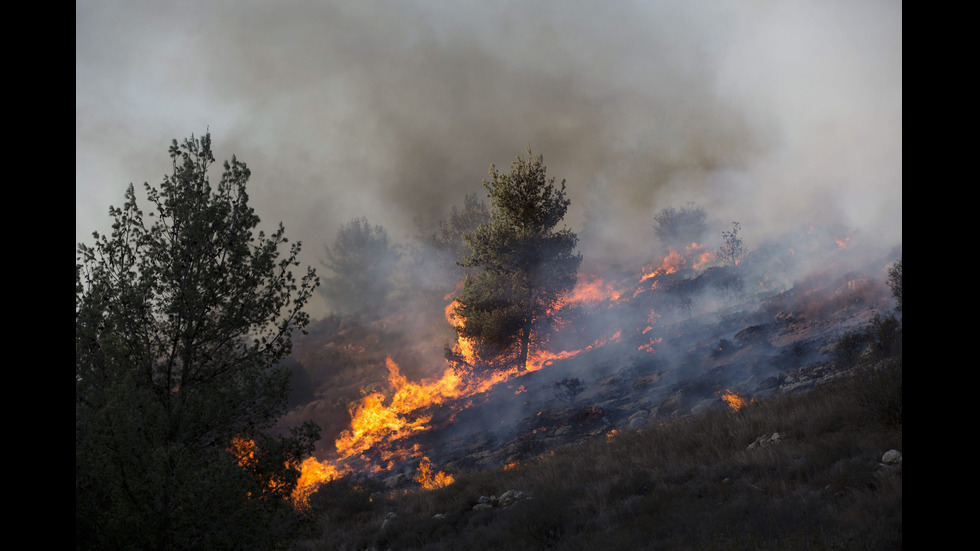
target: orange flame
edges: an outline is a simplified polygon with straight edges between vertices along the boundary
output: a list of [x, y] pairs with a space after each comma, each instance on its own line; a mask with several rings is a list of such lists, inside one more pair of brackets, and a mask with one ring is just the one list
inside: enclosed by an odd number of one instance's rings
[[340, 477], [343, 474], [338, 470], [336, 466], [328, 462], [321, 462], [313, 457], [309, 457], [300, 464], [300, 476], [290, 498], [296, 508], [304, 509], [309, 506], [309, 498], [321, 484], [325, 483]]
[[445, 473], [441, 471], [436, 471], [433, 475], [431, 463], [428, 457], [423, 456], [416, 475], [413, 480], [419, 484], [425, 489], [434, 489], [446, 486], [454, 482], [454, 477], [450, 474]]
[[[335, 465], [328, 462], [321, 462], [311, 456], [298, 465], [287, 462], [285, 467], [300, 470], [300, 475], [289, 499], [297, 509], [306, 509], [309, 505], [309, 498], [321, 484], [337, 478], [342, 474]], [[256, 445], [253, 440], [236, 436], [231, 442], [229, 449], [238, 464], [245, 470], [253, 470], [256, 465]], [[268, 484], [270, 489], [275, 490], [281, 489], [285, 483], [277, 479], [271, 479]]]
[[[468, 364], [472, 365], [476, 359], [476, 355], [473, 343], [464, 337], [459, 336], [453, 350], [455, 354], [462, 358]], [[455, 310], [459, 304], [455, 299], [445, 308], [445, 316], [447, 321], [452, 327], [457, 329], [462, 328], [465, 324], [466, 318], [456, 315]]]
[[646, 280], [661, 275], [674, 273], [683, 264], [684, 260], [678, 252], [671, 246], [668, 254], [664, 259], [661, 265], [651, 271], [644, 273], [640, 280], [641, 283]]
[[424, 415], [413, 417], [411, 413], [421, 408], [442, 403], [449, 398], [459, 397], [462, 392], [462, 382], [455, 370], [447, 367], [441, 379], [420, 383], [411, 383], [400, 373], [398, 365], [389, 357], [386, 361], [389, 372], [389, 382], [395, 392], [386, 405], [385, 396], [379, 392], [370, 393], [350, 409], [352, 419], [350, 429], [343, 431], [335, 442], [335, 446], [342, 459], [365, 452], [378, 442], [384, 440], [396, 440], [414, 432], [427, 429], [431, 417]]
[[669, 252], [662, 262], [660, 266], [651, 270], [645, 270], [640, 280], [641, 283], [651, 278], [663, 275], [674, 273], [685, 266], [690, 263], [693, 268], [697, 270], [702, 268], [716, 260], [716, 255], [714, 251], [708, 251], [704, 250], [704, 246], [693, 241], [691, 245], [687, 246], [683, 255], [672, 247], [669, 247]]
[[615, 288], [611, 283], [607, 283], [602, 279], [594, 275], [580, 275], [574, 288], [564, 302], [568, 304], [583, 302], [587, 303], [608, 301], [612, 302], [618, 300], [623, 293], [623, 290]]
[[[401, 374], [399, 367], [391, 358], [387, 358], [389, 394], [378, 391], [368, 392], [349, 408], [351, 419], [349, 428], [341, 432], [334, 442], [340, 461], [359, 455], [365, 462], [371, 459], [364, 454], [373, 448], [377, 448], [377, 456], [391, 468], [396, 461], [418, 456], [417, 444], [412, 451], [397, 448], [396, 442], [412, 434], [429, 429], [432, 416], [426, 413], [426, 408], [483, 392], [500, 383], [522, 374], [539, 370], [557, 360], [566, 359], [620, 337], [621, 329], [611, 337], [599, 340], [582, 349], [556, 352], [535, 348], [533, 342], [524, 369], [516, 367], [486, 370], [477, 376], [451, 360], [440, 378], [413, 382]], [[584, 277], [570, 297], [555, 306], [560, 307], [570, 302], [587, 301], [617, 300], [623, 292], [597, 277]], [[467, 365], [477, 365], [474, 343], [459, 336], [452, 352]], [[461, 328], [466, 320], [455, 312], [459, 302], [454, 299], [445, 307], [445, 318], [454, 328]], [[521, 385], [514, 394], [526, 391]], [[380, 471], [381, 465], [372, 468]], [[453, 299], [452, 293], [445, 298]]]
[[642, 344], [638, 347], [638, 351], [641, 351], [651, 353], [655, 353], [654, 345], [662, 344], [663, 338], [658, 336], [657, 338], [651, 339], [650, 342]]
[[726, 389], [723, 395], [720, 390], [716, 395], [721, 397], [732, 409], [734, 411], [738, 411], [743, 407], [753, 402], [752, 399], [747, 400], [742, 396], [732, 392]]

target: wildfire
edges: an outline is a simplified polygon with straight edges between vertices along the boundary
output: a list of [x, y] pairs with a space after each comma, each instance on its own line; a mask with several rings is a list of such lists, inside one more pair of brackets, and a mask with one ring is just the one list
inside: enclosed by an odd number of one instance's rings
[[[468, 364], [472, 365], [476, 361], [476, 356], [473, 343], [461, 336], [459, 336], [453, 351], [458, 356], [462, 358]], [[464, 326], [466, 320], [463, 316], [458, 316], [455, 312], [458, 305], [458, 301], [454, 299], [447, 306], [445, 310], [445, 316], [448, 323], [453, 327], [458, 329]]]
[[294, 505], [298, 508], [305, 508], [309, 506], [309, 498], [321, 484], [325, 483], [340, 477], [343, 474], [333, 464], [326, 462], [321, 462], [313, 457], [309, 457], [300, 464], [300, 475], [295, 488], [292, 493], [291, 498]]
[[[321, 462], [310, 456], [298, 466], [287, 462], [286, 467], [299, 470], [300, 474], [296, 484], [290, 496], [291, 501], [295, 507], [300, 509], [308, 507], [308, 501], [310, 496], [321, 484], [337, 478], [342, 474], [334, 465], [328, 462]], [[229, 449], [238, 464], [245, 470], [254, 470], [257, 464], [256, 455], [257, 447], [254, 441], [246, 438], [236, 437], [231, 441]], [[284, 488], [285, 482], [274, 478], [269, 480], [268, 485], [271, 490], [278, 490]]]
[[623, 295], [623, 290], [615, 288], [613, 285], [594, 275], [580, 275], [577, 282], [576, 286], [565, 300], [566, 304], [582, 302], [588, 303], [609, 301], [610, 302], [618, 300]]
[[747, 400], [744, 397], [726, 389], [723, 395], [720, 390], [716, 395], [721, 397], [732, 409], [733, 411], [737, 411], [748, 404], [753, 403], [751, 399]]
[[684, 261], [679, 252], [670, 246], [668, 255], [664, 259], [660, 266], [648, 272], [644, 273], [640, 280], [641, 283], [646, 280], [661, 275], [675, 273], [679, 267], [683, 265]]
[[342, 459], [367, 451], [378, 442], [396, 440], [414, 432], [427, 429], [432, 416], [422, 415], [413, 418], [412, 413], [422, 408], [439, 404], [450, 398], [461, 397], [464, 385], [455, 370], [447, 368], [439, 380], [420, 383], [409, 382], [400, 372], [398, 366], [390, 357], [386, 361], [389, 372], [389, 383], [395, 392], [389, 401], [381, 392], [370, 393], [351, 407], [351, 428], [342, 432], [335, 442], [335, 446]]
[[660, 266], [651, 270], [646, 270], [640, 280], [641, 283], [649, 279], [662, 275], [675, 273], [680, 269], [689, 264], [696, 270], [701, 269], [712, 262], [716, 260], [716, 252], [704, 250], [704, 245], [694, 242], [687, 246], [683, 255], [672, 247], [669, 247], [669, 252], [662, 262]]
[[[230, 444], [229, 450], [234, 456], [236, 461], [244, 470], [253, 472], [256, 476], [261, 476], [256, 470], [258, 463], [256, 456], [257, 446], [253, 440], [241, 437], [234, 437]], [[286, 482], [273, 477], [269, 477], [267, 484], [268, 488], [274, 492], [284, 489]], [[288, 463], [285, 464], [287, 468], [295, 468], [295, 465]]]
[[[404, 445], [406, 437], [431, 429], [432, 420], [431, 407], [478, 394], [523, 373], [537, 371], [557, 360], [562, 360], [620, 338], [622, 330], [609, 337], [604, 337], [578, 350], [551, 351], [532, 345], [524, 369], [513, 367], [470, 371], [479, 361], [474, 343], [460, 336], [453, 348], [453, 355], [461, 361], [450, 361], [439, 378], [413, 382], [401, 374], [398, 364], [389, 357], [385, 360], [388, 371], [388, 390], [367, 392], [349, 408], [351, 419], [349, 428], [341, 432], [334, 442], [340, 462], [359, 456], [365, 463], [375, 461], [369, 466], [362, 466], [360, 470], [375, 471], [393, 468], [397, 463], [421, 456], [417, 446]], [[596, 276], [582, 276], [573, 292], [553, 307], [560, 308], [572, 303], [618, 301], [624, 291]], [[318, 483], [339, 476], [337, 468], [329, 463], [312, 462], [306, 467], [310, 470], [306, 497]], [[423, 457], [417, 481], [425, 487], [438, 487], [452, 482], [452, 476], [431, 472], [431, 463]], [[456, 313], [458, 303], [452, 293], [445, 298], [450, 301], [445, 310], [445, 318], [452, 327], [461, 328], [467, 320]], [[525, 386], [520, 385], [514, 394], [526, 392]]]
[[437, 470], [433, 475], [431, 463], [428, 457], [423, 456], [416, 475], [413, 480], [418, 483], [425, 489], [434, 489], [446, 486], [454, 482], [454, 476]]
[[663, 339], [662, 337], [658, 337], [650, 340], [650, 342], [642, 344], [638, 347], [638, 351], [641, 351], [651, 353], [655, 352], [654, 346], [662, 343]]

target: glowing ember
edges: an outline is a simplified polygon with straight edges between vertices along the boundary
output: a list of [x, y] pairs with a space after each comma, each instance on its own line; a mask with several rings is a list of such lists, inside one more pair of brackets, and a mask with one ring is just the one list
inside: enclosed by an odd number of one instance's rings
[[[229, 450], [235, 458], [237, 463], [245, 470], [251, 472], [257, 476], [261, 476], [256, 471], [258, 462], [256, 456], [257, 446], [253, 440], [240, 437], [234, 437], [231, 442]], [[267, 482], [268, 488], [273, 491], [283, 490], [286, 484], [284, 481], [270, 477]], [[295, 465], [288, 463], [284, 464], [288, 468], [295, 468]]]
[[638, 351], [641, 351], [651, 353], [655, 353], [654, 345], [662, 343], [663, 339], [662, 337], [658, 337], [653, 339], [649, 342], [643, 344], [638, 347]]
[[733, 411], [737, 411], [748, 404], [752, 403], [752, 400], [747, 400], [743, 397], [726, 389], [724, 395], [719, 391], [716, 395], [720, 396], [732, 409]]

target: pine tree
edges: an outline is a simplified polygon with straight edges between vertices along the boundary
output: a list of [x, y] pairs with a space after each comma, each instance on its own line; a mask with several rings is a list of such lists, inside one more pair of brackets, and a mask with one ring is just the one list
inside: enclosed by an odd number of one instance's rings
[[260, 220], [249, 205], [245, 187], [251, 171], [234, 157], [214, 187], [206, 174], [214, 162], [209, 135], [170, 146], [173, 169], [158, 188], [144, 185], [149, 203], [155, 207], [147, 224], [130, 184], [122, 208], [109, 207], [113, 222], [111, 235], [94, 234], [95, 245], [78, 244], [76, 263], [76, 547], [102, 549], [210, 549], [271, 548], [285, 542], [300, 521], [287, 499], [296, 483], [299, 462], [312, 451], [320, 429], [307, 423], [286, 437], [266, 433], [285, 410], [289, 369], [281, 363], [291, 350], [291, 334], [309, 323], [303, 309], [318, 283], [312, 268], [298, 281], [293, 274], [301, 244], [288, 242], [281, 224], [272, 235], [254, 231]]
[[400, 255], [397, 249], [390, 244], [387, 232], [381, 225], [372, 226], [364, 216], [352, 220], [341, 227], [332, 245], [325, 248], [326, 259], [322, 263], [332, 274], [327, 277], [320, 291], [336, 313], [355, 316], [367, 320], [373, 320], [381, 314], [393, 285], [393, 277]]
[[459, 336], [476, 343], [481, 357], [496, 366], [514, 366], [525, 370], [530, 348], [546, 343], [554, 321], [554, 309], [560, 298], [574, 287], [582, 255], [573, 253], [578, 237], [568, 229], [555, 230], [565, 215], [570, 202], [565, 195], [565, 181], [556, 187], [554, 177], [548, 179], [542, 156], [533, 157], [528, 149], [528, 159], [517, 157], [507, 174], [499, 172], [491, 164], [488, 179], [483, 181], [490, 202], [490, 219], [465, 237], [471, 252], [463, 265], [479, 269], [465, 277], [463, 289], [457, 298], [456, 316], [466, 322], [457, 329]]

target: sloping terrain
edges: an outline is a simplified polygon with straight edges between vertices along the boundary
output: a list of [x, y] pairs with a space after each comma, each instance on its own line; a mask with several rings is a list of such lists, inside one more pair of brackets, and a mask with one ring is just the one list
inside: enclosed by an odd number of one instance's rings
[[813, 388], [840, 376], [828, 362], [834, 344], [846, 332], [866, 326], [876, 313], [889, 311], [893, 300], [882, 277], [891, 257], [857, 264], [847, 249], [809, 244], [810, 263], [800, 261], [801, 251], [771, 246], [748, 256], [737, 268], [719, 266], [696, 269], [680, 255], [639, 277], [582, 277], [580, 283], [599, 291], [563, 306], [562, 326], [545, 351], [549, 355], [533, 369], [488, 382], [454, 369], [439, 357], [455, 336], [437, 308], [394, 309], [391, 315], [371, 323], [333, 317], [314, 324], [306, 337], [297, 340], [294, 356], [308, 372], [314, 400], [296, 406], [283, 420], [284, 427], [311, 418], [324, 430], [316, 456], [339, 471], [372, 476], [393, 488], [412, 487], [414, 474], [423, 459], [448, 474], [507, 465], [561, 445], [672, 421], [715, 409], [726, 409], [766, 397]]

